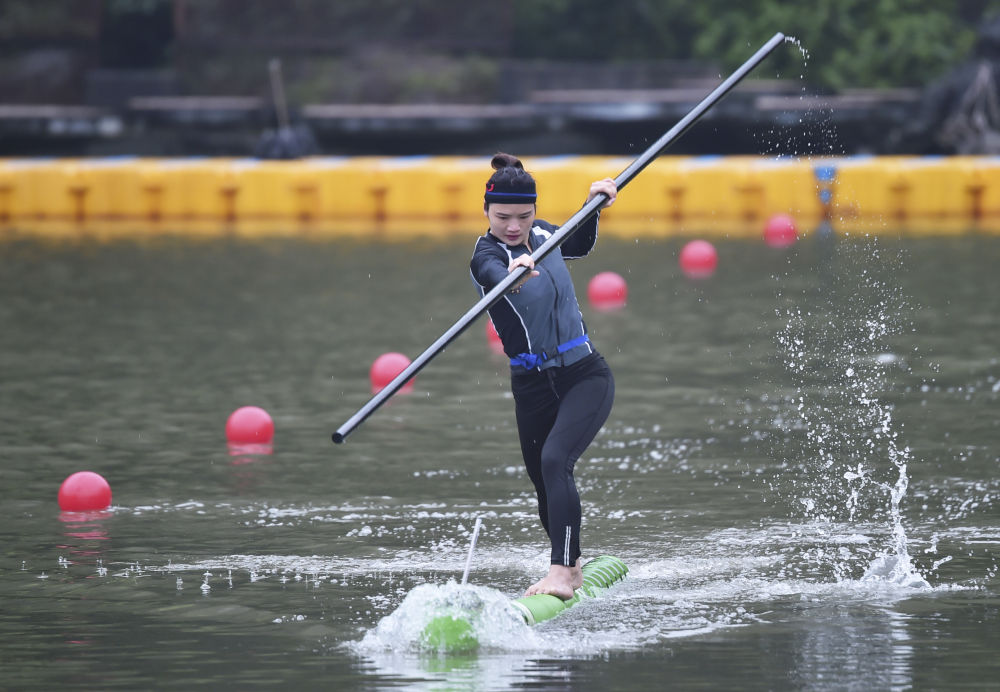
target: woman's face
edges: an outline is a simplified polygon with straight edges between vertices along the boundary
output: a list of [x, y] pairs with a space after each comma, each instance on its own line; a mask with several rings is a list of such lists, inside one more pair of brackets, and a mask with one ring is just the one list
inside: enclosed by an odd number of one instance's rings
[[515, 204], [491, 203], [485, 213], [489, 221], [490, 233], [509, 246], [516, 246], [526, 243], [530, 229], [535, 218], [536, 209], [534, 204]]

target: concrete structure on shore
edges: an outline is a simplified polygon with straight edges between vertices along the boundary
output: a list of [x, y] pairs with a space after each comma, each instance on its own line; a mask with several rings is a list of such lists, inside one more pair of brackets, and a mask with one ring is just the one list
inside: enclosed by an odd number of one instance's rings
[[[681, 87], [657, 89], [548, 89], [531, 92], [525, 101], [487, 104], [453, 103], [380, 104], [376, 103], [307, 103], [293, 113], [294, 127], [310, 143], [300, 153], [345, 156], [378, 155], [484, 155], [503, 149], [522, 155], [553, 155], [572, 152], [605, 155], [637, 153], [686, 115], [717, 83], [703, 80]], [[116, 105], [0, 105], [0, 156], [262, 156], [260, 144], [273, 126], [272, 103], [255, 96], [136, 96]], [[751, 80], [737, 87], [678, 142], [670, 153], [731, 155], [768, 153], [821, 154], [925, 153], [894, 148], [893, 132], [903, 132], [921, 100], [919, 89], [858, 90], [832, 95], [805, 94], [796, 82]], [[784, 140], [798, 140], [796, 152], [785, 146]]]

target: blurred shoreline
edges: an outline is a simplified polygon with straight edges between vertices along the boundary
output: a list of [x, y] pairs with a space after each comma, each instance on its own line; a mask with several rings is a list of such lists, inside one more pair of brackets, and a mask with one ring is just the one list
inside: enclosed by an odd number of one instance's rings
[[[529, 102], [484, 104], [454, 103], [383, 104], [377, 103], [314, 103], [292, 110], [290, 132], [306, 143], [299, 155], [488, 155], [502, 148], [523, 155], [592, 154], [602, 155], [637, 154], [674, 124], [716, 86], [704, 80], [699, 85], [665, 89], [550, 89], [531, 92]], [[260, 141], [278, 131], [273, 105], [263, 98], [239, 96], [162, 96], [134, 96], [117, 105], [0, 104], [0, 156], [258, 156]], [[910, 124], [922, 98], [919, 89], [867, 89], [827, 95], [807, 94], [793, 81], [749, 82], [736, 88], [670, 149], [676, 154], [925, 154], [928, 143], [918, 139], [901, 148], [899, 134]], [[788, 148], [788, 140], [799, 140], [800, 152]]]

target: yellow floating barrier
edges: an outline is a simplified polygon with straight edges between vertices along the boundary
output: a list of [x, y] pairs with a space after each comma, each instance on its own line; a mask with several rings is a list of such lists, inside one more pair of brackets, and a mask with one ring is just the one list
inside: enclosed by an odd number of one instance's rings
[[306, 175], [304, 179], [314, 186], [319, 219], [339, 221], [364, 220], [369, 223], [385, 219], [385, 198], [388, 186], [377, 165], [378, 159], [373, 157], [353, 157], [349, 158], [326, 158], [306, 160], [301, 164], [305, 169]]
[[[638, 176], [628, 186], [614, 206], [608, 209], [605, 218], [609, 223], [613, 220], [632, 225], [644, 224], [659, 235], [665, 235], [675, 226], [685, 221], [688, 208], [688, 184], [684, 177], [683, 168], [690, 157], [667, 156], [656, 159]], [[630, 163], [625, 159], [617, 159], [611, 167], [615, 175]]]
[[443, 181], [433, 158], [427, 156], [379, 157], [375, 163], [377, 173], [375, 186], [368, 190], [376, 205], [375, 218], [382, 223], [389, 219], [408, 220], [424, 220], [443, 217], [453, 211], [435, 204], [443, 192]]
[[[265, 161], [254, 159], [239, 159], [229, 162], [227, 180], [232, 187], [231, 220], [240, 219], [251, 219], [258, 220], [275, 218], [293, 220], [299, 218], [303, 212], [303, 201], [299, 201], [296, 189], [296, 171], [301, 170], [301, 166], [295, 162], [285, 161]], [[308, 201], [304, 204], [308, 209]]]
[[[91, 232], [103, 223], [118, 233], [164, 232], [357, 235], [387, 239], [420, 233], [434, 236], [460, 229], [483, 229], [483, 185], [490, 172], [489, 157], [314, 157], [291, 161], [266, 161], [243, 158], [184, 158], [0, 159], [0, 228], [63, 235], [78, 230]], [[878, 232], [901, 229], [906, 233], [996, 232], [1000, 222], [1000, 157], [976, 156], [948, 157], [888, 156], [781, 158], [754, 156], [664, 156], [653, 161], [623, 192], [616, 204], [602, 213], [604, 232], [634, 235], [757, 235], [773, 214], [790, 214], [805, 232], [827, 218], [837, 230]], [[582, 206], [590, 181], [617, 175], [632, 162], [627, 156], [570, 156], [526, 157], [523, 162], [539, 184], [538, 216], [559, 224]]]
[[[590, 183], [596, 180], [616, 175], [629, 163], [613, 162], [610, 158], [583, 156], [528, 157], [523, 161], [525, 168], [535, 177], [538, 196], [538, 215], [554, 223], [560, 223], [578, 211], [585, 204]], [[482, 186], [491, 171], [487, 168], [485, 176], [480, 173], [480, 198], [479, 207], [482, 208]], [[602, 213], [602, 218], [609, 218], [613, 212], [613, 207]]]
[[989, 230], [991, 219], [1000, 216], [1000, 160], [995, 157], [929, 157], [901, 156], [894, 157], [847, 158], [830, 163], [836, 170], [832, 208], [834, 221], [851, 228], [902, 228], [911, 233], [961, 232], [974, 228]]
[[833, 218], [838, 220], [851, 221], [863, 220], [869, 222], [879, 219], [896, 221], [902, 197], [898, 194], [899, 180], [895, 158], [878, 159], [871, 157], [857, 157], [838, 160], [832, 160], [828, 163], [835, 169], [834, 191], [831, 205]]
[[761, 209], [752, 219], [762, 223], [775, 214], [788, 214], [797, 220], [800, 226], [813, 227], [824, 218], [824, 205], [822, 201], [821, 188], [816, 162], [808, 159], [788, 158], [756, 158], [751, 160], [750, 165], [754, 182], [764, 190]]
[[58, 159], [24, 159], [4, 161], [3, 176], [7, 192], [4, 196], [8, 210], [7, 215], [11, 220], [26, 219], [37, 220], [78, 218], [81, 207], [78, 195], [74, 195], [77, 170], [74, 160]]
[[136, 173], [140, 181], [144, 203], [143, 219], [165, 223], [169, 222], [230, 221], [236, 219], [236, 182], [230, 159], [199, 158], [150, 159], [140, 163]]
[[980, 157], [956, 157], [952, 160], [962, 179], [964, 198], [968, 204], [966, 210], [968, 215], [977, 222], [1000, 221], [1000, 156]]
[[484, 201], [485, 183], [490, 174], [489, 161], [481, 157], [442, 157], [434, 159], [434, 169], [440, 177], [435, 186], [432, 198], [429, 200], [446, 225], [452, 226], [461, 225], [477, 229], [486, 227], [483, 205]]

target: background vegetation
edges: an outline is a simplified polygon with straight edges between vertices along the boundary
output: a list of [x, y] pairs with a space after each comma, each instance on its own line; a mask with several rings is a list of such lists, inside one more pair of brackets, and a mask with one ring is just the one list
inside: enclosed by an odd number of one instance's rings
[[794, 50], [774, 56], [775, 76], [799, 77], [820, 90], [872, 87], [922, 87], [968, 58], [979, 26], [999, 9], [989, 0], [812, 0], [805, 2], [706, 0], [513, 0], [489, 3], [460, 0], [50, 0], [1, 0], [0, 5], [0, 82], [9, 100], [73, 101], [83, 98], [83, 72], [95, 69], [169, 69], [185, 93], [252, 93], [266, 90], [266, 61], [282, 56], [292, 97], [300, 101], [502, 101], [504, 68], [512, 62], [575, 62], [584, 70], [591, 63], [695, 62], [719, 71], [729, 71], [777, 30], [796, 38], [809, 56], [805, 66]]
[[[610, 5], [590, 0], [517, 0], [511, 51], [525, 55], [609, 60], [664, 58], [692, 58], [717, 62], [727, 71], [744, 62], [749, 51], [778, 31], [797, 38], [810, 57], [809, 79], [814, 85], [827, 88], [921, 86], [967, 57], [974, 42], [977, 28], [988, 16], [990, 3], [984, 0], [811, 0], [807, 2], [779, 2], [775, 0], [745, 0], [737, 3], [726, 0], [641, 0]], [[775, 56], [786, 70], [799, 69], [800, 63], [794, 55]]]

